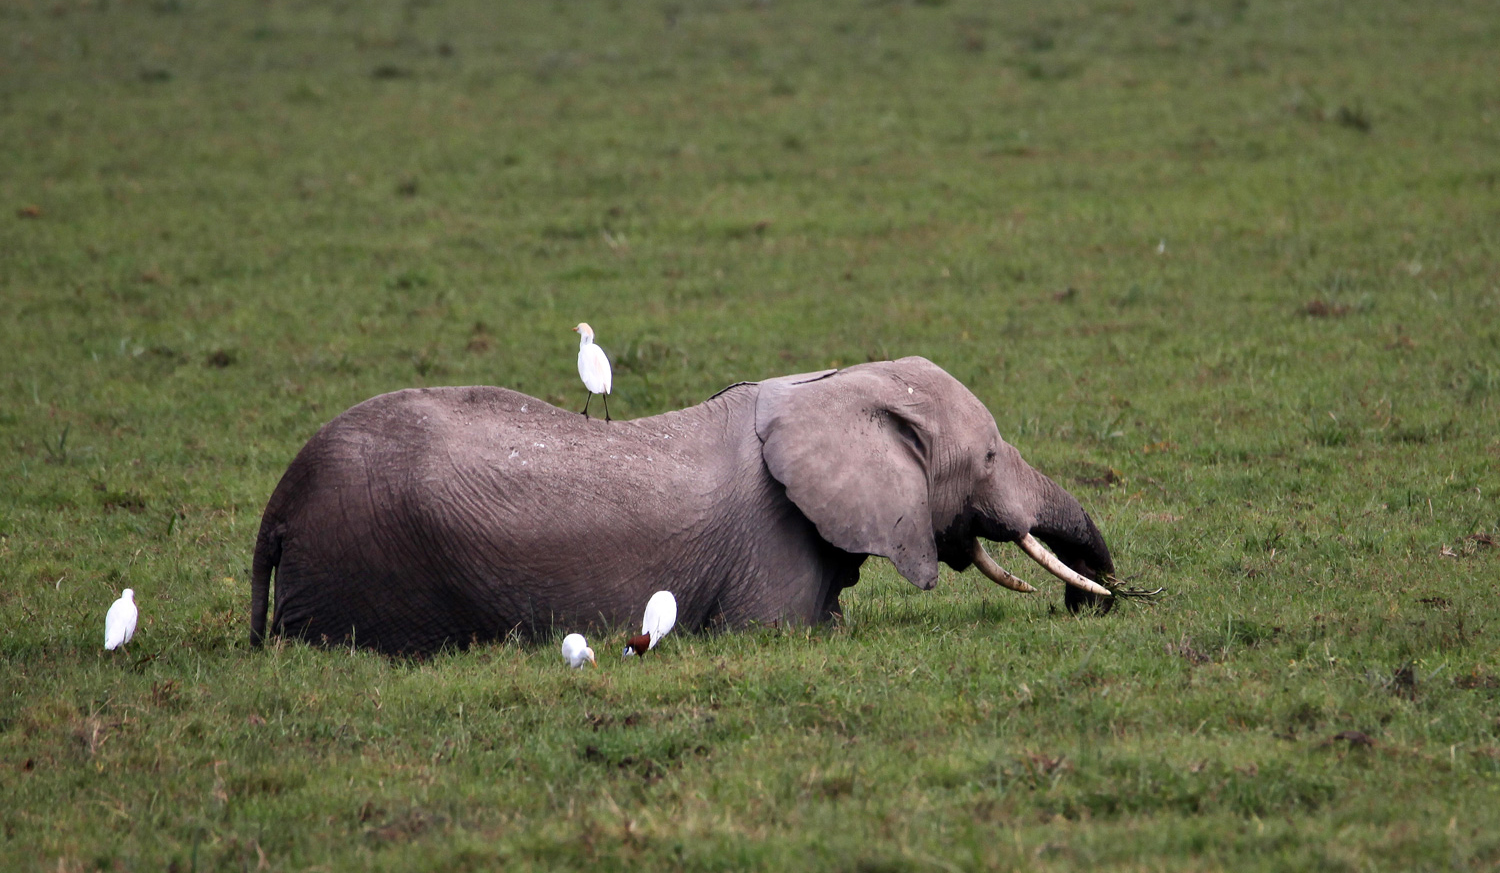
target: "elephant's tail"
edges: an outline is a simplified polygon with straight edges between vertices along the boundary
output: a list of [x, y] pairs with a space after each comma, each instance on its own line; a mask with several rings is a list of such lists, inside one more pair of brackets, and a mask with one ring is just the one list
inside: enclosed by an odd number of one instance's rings
[[261, 647], [265, 638], [270, 582], [273, 570], [279, 565], [282, 554], [282, 540], [283, 526], [272, 519], [269, 511], [261, 524], [254, 552], [251, 577], [250, 642], [252, 647]]

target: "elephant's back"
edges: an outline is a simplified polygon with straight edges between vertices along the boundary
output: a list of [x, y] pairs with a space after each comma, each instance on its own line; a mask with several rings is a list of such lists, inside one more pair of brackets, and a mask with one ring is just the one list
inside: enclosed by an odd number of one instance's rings
[[306, 499], [313, 491], [367, 491], [365, 498], [387, 507], [447, 497], [482, 500], [499, 512], [513, 505], [570, 509], [581, 501], [600, 507], [618, 506], [640, 515], [654, 500], [676, 503], [713, 493], [743, 465], [743, 459], [721, 449], [724, 424], [675, 413], [630, 421], [607, 422], [588, 418], [516, 391], [497, 387], [475, 386], [407, 389], [380, 395], [350, 408], [324, 426], [299, 453], [282, 484]]
[[324, 426], [318, 437], [340, 439], [357, 438], [370, 441], [386, 441], [408, 446], [425, 445], [434, 438], [446, 440], [456, 433], [478, 430], [472, 435], [481, 439], [498, 437], [507, 431], [519, 433], [541, 421], [550, 420], [557, 426], [577, 417], [534, 397], [509, 389], [491, 386], [465, 386], [461, 387], [408, 388], [376, 396], [351, 407]]
[[490, 386], [405, 388], [362, 401], [327, 423], [305, 446], [293, 466], [311, 466], [334, 478], [352, 474], [368, 479], [389, 478], [406, 482], [421, 481], [440, 476], [493, 470], [513, 452], [550, 440], [574, 443], [588, 438], [579, 432], [583, 417], [514, 390]]
[[588, 453], [603, 458], [649, 456], [696, 463], [702, 460], [683, 437], [694, 435], [672, 414], [630, 421], [607, 422], [554, 406], [537, 398], [510, 389], [488, 386], [410, 388], [380, 395], [352, 407], [328, 423], [310, 443], [333, 442], [402, 454], [417, 462], [432, 458], [445, 465], [472, 463], [490, 465], [497, 459], [516, 460], [530, 449], [554, 449]]

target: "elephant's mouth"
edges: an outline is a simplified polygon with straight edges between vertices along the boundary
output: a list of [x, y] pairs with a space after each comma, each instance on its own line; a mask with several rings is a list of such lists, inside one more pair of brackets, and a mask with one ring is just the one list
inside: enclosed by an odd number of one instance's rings
[[[1067, 584], [1097, 596], [1109, 597], [1114, 596], [1109, 589], [1083, 576], [1069, 567], [1028, 532], [1021, 537], [1018, 544], [1025, 553], [1049, 572]], [[996, 583], [1012, 590], [1027, 593], [1035, 591], [1032, 586], [1004, 569], [990, 556], [979, 539], [975, 537], [973, 541], [972, 558], [979, 571]]]

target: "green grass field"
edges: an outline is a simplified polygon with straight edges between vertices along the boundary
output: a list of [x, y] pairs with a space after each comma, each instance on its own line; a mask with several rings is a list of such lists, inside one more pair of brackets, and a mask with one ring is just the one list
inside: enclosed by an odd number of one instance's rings
[[[0, 862], [4, 870], [467, 870], [1494, 869], [1500, 858], [1500, 138], [1499, 19], [1491, 2], [1341, 4], [1282, 0], [812, 2], [5, 0], [0, 16]], [[553, 646], [492, 645], [416, 663], [289, 643], [248, 649], [248, 563], [261, 508], [292, 456], [320, 425], [353, 403], [402, 386], [508, 385], [565, 406], [581, 404], [572, 325], [590, 321], [615, 363], [615, 416], [638, 417], [696, 403], [731, 382], [902, 355], [926, 355], [971, 387], [1029, 461], [1078, 495], [1101, 525], [1124, 577], [1170, 595], [1105, 617], [1069, 617], [1056, 583], [1027, 598], [951, 571], [927, 594], [872, 559], [839, 627], [669, 638], [659, 657], [621, 664], [618, 637], [597, 641], [598, 671], [567, 671]], [[103, 612], [128, 585], [144, 616], [127, 654], [101, 651]], [[1006, 548], [1000, 560], [1038, 584], [1043, 574]]]

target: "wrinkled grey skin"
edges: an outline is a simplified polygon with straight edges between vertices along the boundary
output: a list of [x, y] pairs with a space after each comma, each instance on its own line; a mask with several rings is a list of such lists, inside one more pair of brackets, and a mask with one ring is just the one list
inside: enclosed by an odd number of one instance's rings
[[[664, 588], [676, 594], [682, 631], [773, 622], [817, 623], [839, 614], [839, 592], [855, 583], [867, 555], [885, 556], [915, 585], [928, 590], [937, 582], [939, 560], [961, 571], [969, 566], [975, 536], [1012, 543], [1030, 531], [1074, 569], [1094, 580], [1115, 570], [1102, 535], [1074, 498], [1028, 465], [1000, 437], [992, 415], [963, 385], [925, 358], [908, 358], [732, 386], [699, 406], [635, 421], [598, 422], [508, 389], [489, 387], [411, 389], [374, 397], [330, 421], [301, 451], [270, 498], [257, 539], [252, 578], [251, 641], [263, 641], [271, 573], [277, 573], [273, 632], [413, 654], [505, 636], [636, 624], [651, 593]], [[1067, 588], [1070, 607], [1090, 597]]]

